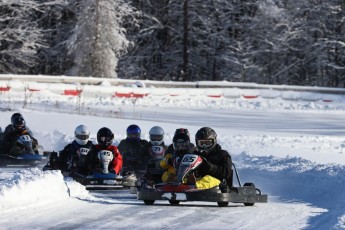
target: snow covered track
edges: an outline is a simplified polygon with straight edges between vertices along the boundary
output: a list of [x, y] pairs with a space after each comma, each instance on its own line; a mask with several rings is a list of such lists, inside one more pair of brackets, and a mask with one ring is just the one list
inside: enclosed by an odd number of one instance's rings
[[[294, 219], [294, 222], [287, 224], [285, 229], [292, 229], [307, 226], [307, 218], [325, 211], [302, 203], [282, 203], [273, 199], [269, 204], [257, 204], [253, 207], [247, 207], [237, 204], [231, 204], [226, 208], [220, 208], [215, 204], [207, 202], [187, 202], [177, 206], [171, 206], [165, 201], [157, 201], [156, 206], [146, 206], [140, 201], [136, 200], [135, 196], [127, 194], [123, 191], [106, 191], [89, 193], [76, 183], [69, 180], [63, 181], [62, 176], [56, 171], [48, 172], [33, 168], [34, 169], [22, 170], [12, 174], [13, 178], [6, 178], [6, 185], [2, 185], [0, 190], [1, 218], [0, 222], [1, 226], [11, 226], [15, 228], [28, 227], [38, 229], [43, 229], [47, 226], [55, 228], [64, 228], [75, 229], [89, 227], [87, 228], [105, 229], [115, 225], [117, 229], [163, 229], [162, 223], [172, 229], [209, 229], [216, 225], [218, 229], [240, 228], [249, 229], [270, 229], [277, 228], [285, 219]], [[6, 177], [6, 173], [0, 173], [1, 178]], [[103, 213], [113, 213], [107, 218]], [[18, 216], [26, 216], [17, 221]], [[271, 221], [265, 219], [270, 215]]]
[[[18, 110], [23, 113], [28, 125], [33, 131], [35, 136], [47, 151], [60, 150], [68, 143], [74, 139], [74, 128], [82, 123], [89, 126], [91, 133], [91, 139], [95, 142], [97, 130], [106, 125], [115, 132], [115, 144], [125, 137], [125, 131], [128, 125], [135, 123], [142, 127], [142, 137], [148, 140], [148, 130], [155, 125], [161, 125], [166, 132], [165, 137], [166, 144], [170, 144], [176, 128], [187, 127], [192, 135], [202, 126], [211, 126], [217, 131], [219, 144], [230, 152], [239, 171], [241, 182], [252, 182], [264, 193], [270, 196], [267, 204], [256, 204], [252, 207], [245, 207], [241, 204], [232, 204], [225, 208], [219, 208], [216, 204], [208, 202], [187, 202], [177, 206], [170, 206], [167, 201], [157, 201], [154, 206], [147, 206], [122, 190], [112, 194], [88, 192], [85, 188], [70, 180], [64, 180], [58, 172], [43, 173], [40, 169], [0, 169], [0, 229], [45, 229], [49, 228], [60, 229], [109, 229], [113, 228], [120, 229], [299, 229], [345, 229], [344, 192], [345, 165], [344, 122], [345, 108], [343, 100], [329, 104], [321, 102], [310, 102], [295, 100], [269, 100], [258, 98], [251, 100], [229, 100], [198, 97], [193, 98], [173, 97], [148, 97], [134, 101], [122, 99], [102, 98], [80, 102], [84, 108], [91, 108], [78, 115], [77, 98], [64, 96], [58, 100], [41, 92], [41, 96], [31, 97], [23, 110], [22, 98], [10, 93], [2, 95], [1, 106], [12, 110], [0, 112], [1, 127], [4, 128], [8, 123], [13, 112]], [[116, 115], [109, 115], [111, 110], [121, 111]], [[62, 113], [51, 112], [53, 108]]]

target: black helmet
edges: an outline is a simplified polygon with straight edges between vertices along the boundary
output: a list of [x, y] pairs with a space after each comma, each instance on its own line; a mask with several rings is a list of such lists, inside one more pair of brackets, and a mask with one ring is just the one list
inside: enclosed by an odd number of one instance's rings
[[25, 129], [26, 122], [25, 121], [23, 118], [24, 117], [18, 116], [16, 117], [14, 117], [12, 122], [12, 126], [14, 129], [15, 130], [20, 131]]
[[178, 133], [174, 135], [173, 140], [173, 147], [176, 152], [179, 152], [184, 151], [184, 153], [189, 150], [190, 144], [190, 140], [189, 135], [186, 134], [188, 133]]
[[103, 147], [107, 147], [111, 145], [114, 138], [114, 134], [112, 132], [109, 128], [103, 127], [97, 133], [97, 138], [98, 144], [99, 144]]
[[207, 127], [204, 127], [200, 129], [196, 132], [195, 139], [198, 150], [204, 151], [207, 153], [211, 152], [215, 147], [217, 143], [217, 135], [215, 131], [211, 128]]
[[129, 139], [136, 140], [140, 140], [141, 134], [141, 130], [139, 126], [134, 124], [133, 124], [129, 126], [128, 126], [126, 131], [127, 135], [128, 140]]
[[175, 135], [180, 134], [184, 134], [188, 135], [189, 138], [190, 136], [188, 129], [184, 128], [179, 128], [177, 129], [176, 130], [174, 134]]
[[11, 124], [13, 124], [14, 118], [19, 117], [23, 119], [24, 119], [21, 113], [14, 113], [11, 117]]

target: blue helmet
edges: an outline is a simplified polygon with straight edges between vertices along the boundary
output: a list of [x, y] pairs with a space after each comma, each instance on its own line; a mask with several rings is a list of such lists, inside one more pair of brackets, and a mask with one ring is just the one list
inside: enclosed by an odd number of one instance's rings
[[129, 126], [128, 126], [126, 131], [127, 135], [127, 139], [136, 140], [140, 140], [141, 134], [141, 130], [139, 126], [134, 124], [133, 124]]

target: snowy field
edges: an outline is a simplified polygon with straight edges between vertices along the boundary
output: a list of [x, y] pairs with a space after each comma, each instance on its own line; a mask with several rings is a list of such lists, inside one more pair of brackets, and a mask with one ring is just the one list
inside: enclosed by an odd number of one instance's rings
[[[166, 132], [165, 143], [170, 145], [175, 128], [185, 127], [189, 129], [193, 136], [200, 127], [211, 126], [218, 134], [218, 141], [222, 147], [230, 152], [237, 167], [242, 182], [253, 182], [264, 193], [269, 195], [269, 202], [265, 204], [256, 204], [252, 207], [246, 207], [241, 204], [231, 204], [225, 208], [219, 208], [215, 203], [199, 202], [187, 202], [177, 206], [171, 206], [166, 202], [161, 201], [152, 206], [145, 206], [142, 201], [136, 200], [136, 196], [125, 191], [110, 192], [106, 194], [90, 193], [82, 186], [68, 178], [64, 179], [58, 171], [42, 172], [41, 168], [19, 169], [0, 169], [0, 229], [279, 229], [345, 229], [345, 142], [344, 133], [345, 97], [337, 95], [327, 95], [334, 100], [327, 102], [320, 100], [301, 100], [311, 93], [298, 93], [292, 101], [273, 96], [265, 98], [260, 97], [252, 99], [238, 98], [212, 98], [201, 96], [150, 96], [138, 99], [127, 99], [108, 97], [73, 97], [42, 91], [28, 95], [20, 92], [4, 92], [0, 94], [0, 127], [4, 128], [9, 122], [13, 112], [21, 112], [41, 145], [47, 150], [61, 150], [65, 145], [73, 140], [74, 127], [83, 123], [90, 128], [93, 142], [99, 128], [108, 126], [115, 134], [114, 145], [125, 137], [126, 126], [137, 123], [142, 129], [142, 137], [148, 139], [148, 133], [151, 126], [160, 125]], [[326, 95], [312, 95], [321, 98]]]

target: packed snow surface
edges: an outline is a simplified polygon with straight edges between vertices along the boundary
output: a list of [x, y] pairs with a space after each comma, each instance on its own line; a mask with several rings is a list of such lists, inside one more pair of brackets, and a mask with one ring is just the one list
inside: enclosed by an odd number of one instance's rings
[[[127, 190], [104, 192], [89, 192], [81, 185], [69, 178], [64, 178], [59, 171], [41, 171], [42, 167], [26, 168], [0, 168], [0, 229], [279, 229], [345, 229], [345, 164], [344, 121], [345, 110], [344, 97], [337, 95], [322, 95], [298, 92], [289, 98], [276, 97], [277, 92], [259, 92], [266, 97], [248, 98], [213, 98], [202, 96], [150, 96], [135, 99], [107, 97], [82, 97], [59, 95], [45, 90], [28, 95], [20, 92], [6, 92], [0, 94], [0, 105], [3, 110], [0, 114], [2, 129], [9, 123], [11, 114], [18, 111], [23, 114], [26, 121], [41, 145], [48, 151], [58, 151], [74, 139], [74, 128], [83, 123], [91, 129], [91, 138], [95, 143], [97, 130], [105, 126], [110, 128], [115, 134], [114, 145], [125, 137], [125, 130], [129, 124], [138, 124], [142, 130], [142, 138], [148, 139], [150, 127], [160, 125], [165, 131], [165, 142], [170, 145], [175, 128], [188, 127], [192, 137], [199, 128], [206, 126], [212, 127], [218, 133], [218, 141], [222, 148], [229, 151], [238, 170], [241, 182], [252, 182], [265, 194], [269, 195], [269, 202], [248, 207], [241, 204], [231, 204], [227, 207], [220, 208], [213, 202], [186, 202], [172, 207], [168, 202], [160, 201], [151, 206], [146, 206]], [[327, 97], [333, 100], [328, 102], [318, 99]]]

